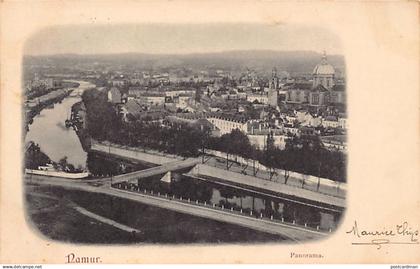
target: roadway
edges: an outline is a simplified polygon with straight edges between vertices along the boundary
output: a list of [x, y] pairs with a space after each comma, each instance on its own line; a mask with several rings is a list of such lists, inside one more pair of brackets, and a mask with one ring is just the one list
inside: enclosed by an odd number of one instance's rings
[[161, 174], [164, 174], [169, 171], [181, 170], [182, 169], [194, 166], [200, 162], [200, 160], [196, 158], [191, 158], [184, 160], [179, 160], [163, 164], [159, 166], [146, 169], [129, 173], [116, 176], [113, 177], [113, 183], [128, 182], [137, 183], [137, 180], [143, 178]]
[[270, 220], [257, 219], [254, 217], [232, 213], [225, 209], [225, 211], [174, 200], [172, 200], [162, 197], [153, 196], [111, 188], [109, 178], [90, 180], [72, 180], [60, 178], [35, 175], [30, 176], [26, 174], [25, 178], [28, 183], [34, 183], [42, 185], [56, 186], [67, 189], [79, 190], [89, 192], [100, 193], [135, 201], [145, 204], [175, 211], [186, 214], [207, 218], [238, 225], [256, 230], [273, 234], [278, 234], [286, 237], [293, 241], [302, 241], [313, 240], [325, 237], [327, 233], [305, 228], [290, 224], [268, 221]]

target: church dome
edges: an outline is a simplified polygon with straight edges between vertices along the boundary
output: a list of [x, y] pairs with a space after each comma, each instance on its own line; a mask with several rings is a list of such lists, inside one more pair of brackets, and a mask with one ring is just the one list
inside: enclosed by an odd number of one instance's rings
[[325, 52], [324, 53], [321, 63], [320, 63], [314, 67], [313, 74], [316, 75], [334, 75], [335, 73], [334, 67], [327, 62], [327, 58]]

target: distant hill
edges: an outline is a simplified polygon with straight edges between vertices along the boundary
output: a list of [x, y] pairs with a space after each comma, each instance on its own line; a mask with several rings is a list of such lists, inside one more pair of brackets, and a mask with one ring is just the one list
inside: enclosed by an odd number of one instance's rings
[[[31, 63], [50, 62], [56, 64], [72, 64], [95, 62], [113, 64], [134, 65], [140, 68], [179, 67], [201, 68], [205, 67], [222, 68], [256, 68], [264, 70], [268, 70], [276, 66], [279, 71], [284, 70], [293, 73], [309, 73], [313, 70], [314, 66], [320, 62], [322, 54], [311, 51], [280, 51], [258, 50], [248, 50], [246, 51], [229, 51], [209, 53], [177, 54], [152, 54], [132, 53], [96, 55], [63, 54], [57, 55], [35, 56], [25, 56], [25, 63]], [[329, 62], [337, 69], [342, 72], [346, 69], [343, 55], [327, 55]]]

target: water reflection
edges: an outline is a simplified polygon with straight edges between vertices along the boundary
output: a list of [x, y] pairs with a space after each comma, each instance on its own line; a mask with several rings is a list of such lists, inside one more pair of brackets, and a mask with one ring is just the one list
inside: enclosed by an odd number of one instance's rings
[[314, 227], [320, 226], [321, 229], [327, 229], [336, 227], [336, 221], [341, 217], [341, 212], [337, 212], [288, 201], [278, 197], [249, 190], [235, 188], [218, 184], [213, 182], [199, 180], [178, 174], [173, 174], [173, 180], [170, 184], [160, 180], [163, 175], [138, 180], [138, 185], [141, 190], [152, 190], [156, 193], [166, 194], [177, 197], [183, 197], [184, 200], [189, 199], [194, 202], [197, 201], [201, 204], [213, 205], [227, 209], [232, 209], [239, 212], [242, 209], [243, 214], [248, 214], [257, 217], [264, 217], [276, 219], [307, 226]]

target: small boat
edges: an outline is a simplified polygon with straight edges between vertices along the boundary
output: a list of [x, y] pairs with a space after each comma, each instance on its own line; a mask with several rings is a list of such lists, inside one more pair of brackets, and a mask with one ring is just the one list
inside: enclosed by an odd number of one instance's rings
[[68, 95], [71, 97], [77, 97], [79, 95], [77, 91], [75, 90], [74, 90]]
[[65, 126], [66, 128], [70, 128], [72, 125], [72, 121], [67, 115], [67, 119], [65, 121]]
[[72, 124], [71, 120], [67, 119], [65, 121], [65, 127], [68, 128], [72, 126]]
[[28, 174], [40, 175], [47, 176], [64, 178], [75, 179], [80, 179], [85, 178], [89, 176], [89, 172], [83, 171], [85, 172], [82, 172], [72, 173], [56, 170], [52, 164], [48, 164], [45, 166], [39, 166], [38, 169], [25, 169], [25, 172]]

